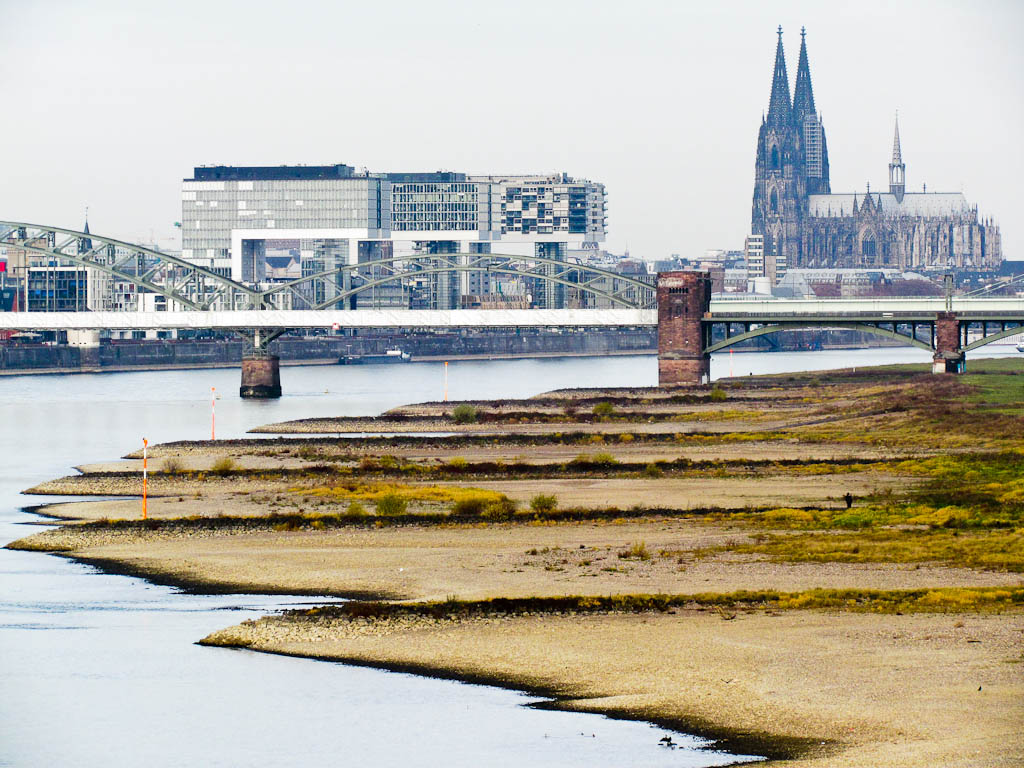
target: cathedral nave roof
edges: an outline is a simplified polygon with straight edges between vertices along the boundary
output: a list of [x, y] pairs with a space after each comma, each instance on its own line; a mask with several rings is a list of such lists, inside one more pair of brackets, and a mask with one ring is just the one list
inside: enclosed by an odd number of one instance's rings
[[[870, 194], [873, 204], [880, 205], [884, 215], [915, 217], [953, 217], [969, 214], [973, 211], [962, 193], [905, 193], [901, 204], [892, 193], [870, 193]], [[847, 194], [813, 195], [808, 196], [808, 214], [815, 217], [848, 216], [853, 214], [855, 197], [862, 201], [866, 194], [853, 193]]]

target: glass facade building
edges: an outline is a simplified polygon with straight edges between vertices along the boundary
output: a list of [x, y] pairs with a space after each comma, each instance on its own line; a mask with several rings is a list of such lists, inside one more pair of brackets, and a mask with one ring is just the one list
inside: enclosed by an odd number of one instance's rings
[[[182, 257], [246, 282], [259, 283], [266, 279], [266, 242], [293, 239], [301, 242], [301, 275], [310, 276], [341, 266], [378, 260], [369, 255], [384, 251], [380, 246], [367, 251], [365, 243], [412, 243], [413, 261], [416, 254], [470, 254], [488, 250], [501, 254], [501, 243], [530, 244], [527, 252], [564, 255], [567, 246], [604, 241], [606, 224], [605, 185], [558, 174], [543, 176], [474, 176], [446, 171], [427, 173], [373, 173], [342, 164], [327, 166], [233, 167], [195, 167], [193, 177], [182, 182]], [[489, 286], [472, 272], [469, 277], [456, 275], [424, 276], [425, 304], [433, 308], [458, 308], [461, 293], [485, 293]], [[351, 287], [351, 280], [366, 277], [359, 271], [317, 281], [308, 291], [308, 301], [314, 306]], [[381, 287], [377, 302], [385, 306], [415, 305], [414, 299]], [[562, 302], [557, 293], [544, 299], [545, 304]], [[552, 248], [534, 249], [531, 244], [552, 244]], [[345, 305], [358, 306], [358, 299]]]

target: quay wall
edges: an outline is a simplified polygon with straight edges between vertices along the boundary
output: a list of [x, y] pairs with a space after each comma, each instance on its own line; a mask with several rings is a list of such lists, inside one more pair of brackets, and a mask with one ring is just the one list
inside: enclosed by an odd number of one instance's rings
[[[472, 332], [406, 334], [368, 333], [352, 336], [285, 337], [271, 344], [271, 349], [285, 363], [318, 360], [333, 360], [345, 355], [381, 354], [389, 347], [397, 346], [417, 357], [488, 357], [622, 354], [626, 353], [653, 354], [657, 352], [658, 341], [656, 328], [636, 329], [598, 329], [581, 332], [566, 331], [555, 333], [531, 330], [519, 333]], [[242, 345], [240, 340], [222, 338], [205, 340], [133, 340], [105, 341], [97, 348], [0, 342], [0, 372], [124, 370], [133, 368], [224, 367], [241, 365]], [[788, 351], [875, 346], [898, 346], [900, 342], [892, 342], [859, 332], [838, 331], [793, 331], [758, 338], [734, 347], [735, 351]]]

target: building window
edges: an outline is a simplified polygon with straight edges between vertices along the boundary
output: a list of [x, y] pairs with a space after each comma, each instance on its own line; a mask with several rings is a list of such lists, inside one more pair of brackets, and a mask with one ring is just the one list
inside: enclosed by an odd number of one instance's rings
[[777, 146], [773, 146], [771, 150], [771, 167], [777, 170], [779, 167], [779, 152]]
[[777, 191], [773, 189], [770, 196], [770, 209], [772, 213], [778, 213], [778, 198]]

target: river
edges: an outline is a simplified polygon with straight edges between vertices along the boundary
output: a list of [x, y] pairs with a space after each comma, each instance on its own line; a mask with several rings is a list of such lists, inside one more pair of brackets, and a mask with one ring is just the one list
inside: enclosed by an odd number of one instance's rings
[[[664, 731], [648, 724], [529, 708], [530, 697], [517, 692], [323, 662], [196, 646], [194, 642], [213, 630], [286, 607], [309, 603], [311, 598], [243, 595], [196, 596], [133, 578], [109, 575], [58, 557], [0, 549], [0, 766], [260, 766], [360, 764], [379, 766], [708, 766], [732, 763], [737, 756], [696, 748], [698, 741], [675, 736], [686, 748], [671, 750], [656, 745]], [[442, 398], [445, 382], [443, 367], [435, 362], [400, 366], [288, 367], [281, 371], [285, 396], [276, 401], [242, 401], [237, 397], [238, 369], [2, 377], [0, 387], [0, 544], [31, 534], [41, 519], [20, 509], [47, 500], [19, 495], [22, 488], [69, 472], [72, 465], [115, 458], [140, 446], [143, 436], [153, 443], [209, 437], [211, 386], [217, 389], [217, 437], [237, 437], [259, 424], [311, 416], [375, 414], [399, 404]], [[451, 399], [521, 397], [560, 387], [653, 385], [658, 375], [654, 356], [458, 362], [448, 366], [448, 389]], [[923, 351], [902, 348], [804, 353], [750, 353], [715, 356], [712, 377], [925, 360]]]

